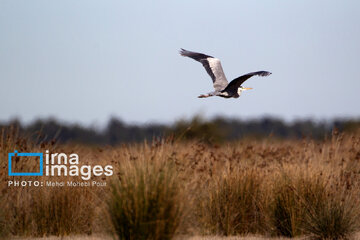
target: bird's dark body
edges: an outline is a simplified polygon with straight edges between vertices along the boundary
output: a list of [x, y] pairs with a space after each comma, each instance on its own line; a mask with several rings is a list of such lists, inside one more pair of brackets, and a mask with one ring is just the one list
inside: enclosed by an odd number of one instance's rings
[[223, 98], [237, 98], [239, 97], [225, 95], [216, 95]]
[[198, 97], [200, 98], [204, 98], [214, 96], [218, 96], [224, 98], [238, 98], [240, 95], [238, 93], [234, 94], [229, 94], [228, 92], [224, 91], [214, 91], [216, 92], [212, 92], [207, 94], [203, 94]]
[[237, 94], [232, 95], [227, 92], [225, 92], [221, 91], [217, 96], [224, 98], [237, 98], [240, 96]]

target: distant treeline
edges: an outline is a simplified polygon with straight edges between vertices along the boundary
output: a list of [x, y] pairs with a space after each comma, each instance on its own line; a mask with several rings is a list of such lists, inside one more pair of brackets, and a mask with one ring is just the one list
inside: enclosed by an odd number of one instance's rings
[[21, 134], [42, 141], [54, 141], [62, 143], [75, 143], [103, 145], [114, 145], [124, 143], [130, 143], [141, 142], [145, 140], [150, 141], [155, 139], [170, 138], [180, 140], [186, 140], [197, 139], [209, 142], [219, 142], [237, 140], [245, 138], [259, 138], [270, 137], [284, 139], [294, 139], [305, 138], [322, 139], [331, 135], [333, 131], [346, 132], [357, 131], [360, 127], [360, 119], [342, 119], [327, 121], [299, 120], [287, 123], [279, 119], [268, 117], [251, 120], [243, 120], [232, 118], [225, 118], [219, 117], [208, 120], [196, 116], [189, 120], [180, 120], [172, 124], [144, 124], [140, 125], [128, 124], [118, 119], [114, 118], [110, 119], [104, 130], [97, 130], [90, 127], [86, 127], [76, 124], [65, 124], [55, 119], [37, 120], [26, 126], [16, 119], [7, 123], [0, 123], [0, 129], [5, 129], [2, 131], [16, 130]]

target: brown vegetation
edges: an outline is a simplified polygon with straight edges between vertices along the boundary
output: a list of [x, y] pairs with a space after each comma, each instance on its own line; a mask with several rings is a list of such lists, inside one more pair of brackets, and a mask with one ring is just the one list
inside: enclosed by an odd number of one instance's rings
[[[54, 235], [61, 236], [73, 234], [116, 233], [120, 239], [169, 239], [175, 236], [208, 234], [215, 235], [236, 235], [259, 234], [266, 236], [309, 236], [316, 239], [335, 239], [350, 238], [354, 232], [359, 231], [360, 213], [359, 201], [360, 165], [360, 134], [334, 135], [330, 139], [321, 142], [310, 140], [273, 140], [269, 138], [261, 140], [245, 140], [214, 146], [198, 142], [177, 142], [172, 140], [114, 147], [92, 147], [76, 145], [61, 145], [40, 143], [36, 144], [18, 136], [15, 130], [7, 133], [0, 141], [0, 197], [2, 205], [0, 211], [0, 235], [5, 236], [43, 236]], [[107, 177], [108, 187], [7, 187], [7, 180], [29, 179], [25, 177], [8, 177], [7, 172], [7, 153], [16, 150], [20, 152], [64, 152], [68, 153], [75, 152], [81, 157], [81, 163], [113, 165], [115, 169], [113, 178]], [[30, 178], [44, 181], [50, 178], [45, 176]], [[70, 177], [54, 177], [57, 181], [70, 179]], [[25, 168], [29, 169], [29, 163], [24, 162]], [[80, 182], [81, 178], [71, 177]]]

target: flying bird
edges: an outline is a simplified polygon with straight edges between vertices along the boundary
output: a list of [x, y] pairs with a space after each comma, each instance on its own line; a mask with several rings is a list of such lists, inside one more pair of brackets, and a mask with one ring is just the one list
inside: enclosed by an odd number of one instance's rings
[[239, 98], [239, 97], [243, 91], [252, 89], [253, 88], [248, 88], [241, 86], [245, 81], [255, 75], [260, 76], [268, 76], [272, 73], [265, 71], [260, 71], [248, 73], [239, 77], [234, 79], [233, 79], [229, 84], [224, 73], [222, 67], [220, 60], [211, 56], [200, 53], [185, 50], [181, 48], [180, 53], [181, 56], [189, 57], [199, 62], [203, 65], [205, 69], [212, 79], [215, 91], [205, 94], [198, 96], [200, 98], [205, 98], [213, 96], [217, 96], [225, 98]]

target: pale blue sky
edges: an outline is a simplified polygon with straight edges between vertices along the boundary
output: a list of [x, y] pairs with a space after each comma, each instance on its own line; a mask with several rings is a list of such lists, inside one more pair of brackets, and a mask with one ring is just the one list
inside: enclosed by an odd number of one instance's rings
[[[87, 0], [65, 1], [0, 1], [0, 122], [16, 117], [28, 122], [37, 118], [53, 116], [65, 121], [89, 124], [103, 124], [113, 115], [129, 122], [170, 122], [181, 117], [190, 117], [199, 112], [208, 117], [223, 115], [245, 119], [269, 115], [289, 119], [313, 117], [319, 119], [338, 117], [360, 117], [360, 87], [359, 71], [360, 41], [360, 1], [287, 1], [152, 1], [93, 1]], [[238, 99], [228, 99], [216, 98], [198, 99], [198, 95], [212, 90], [212, 81], [200, 64], [190, 59], [179, 56], [178, 51], [181, 47], [190, 50], [198, 51], [220, 58], [225, 72], [229, 80], [251, 71], [267, 70], [274, 74], [267, 78], [254, 77], [242, 85], [255, 88], [246, 92]]]

